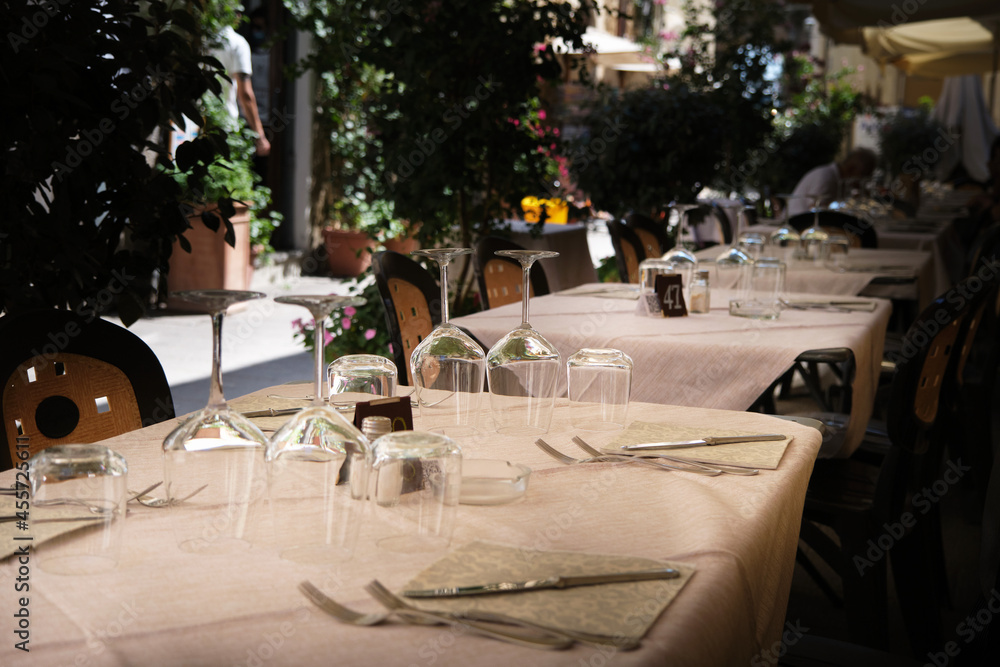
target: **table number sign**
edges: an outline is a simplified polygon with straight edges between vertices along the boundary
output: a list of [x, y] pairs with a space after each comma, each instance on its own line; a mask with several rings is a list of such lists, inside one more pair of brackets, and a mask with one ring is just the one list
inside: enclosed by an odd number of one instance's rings
[[682, 286], [682, 279], [680, 275], [658, 275], [655, 279], [655, 289], [661, 310], [665, 317], [682, 317], [688, 314], [684, 299]]
[[359, 402], [355, 405], [354, 424], [360, 431], [365, 417], [384, 416], [389, 418], [392, 424], [391, 431], [413, 430], [413, 421], [411, 401], [410, 396], [376, 399], [371, 401]]

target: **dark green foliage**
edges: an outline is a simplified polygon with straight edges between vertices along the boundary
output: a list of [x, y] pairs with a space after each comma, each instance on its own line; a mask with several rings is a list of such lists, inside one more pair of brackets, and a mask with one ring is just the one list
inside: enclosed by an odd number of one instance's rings
[[[68, 307], [88, 314], [113, 305], [126, 325], [142, 316], [153, 293], [153, 271], [166, 269], [173, 239], [189, 226], [180, 202], [186, 193], [168, 171], [174, 167], [163, 146], [163, 132], [170, 122], [183, 126], [185, 117], [201, 122], [197, 101], [207, 92], [219, 92], [214, 61], [201, 55], [196, 12], [190, 5], [167, 1], [110, 0], [39, 4], [2, 0], [0, 31], [7, 41], [0, 69], [5, 90], [0, 102], [4, 129], [0, 155], [0, 306], [6, 312], [33, 306]], [[225, 137], [205, 132], [178, 152], [178, 164], [195, 178], [203, 177], [216, 155], [227, 153]]]

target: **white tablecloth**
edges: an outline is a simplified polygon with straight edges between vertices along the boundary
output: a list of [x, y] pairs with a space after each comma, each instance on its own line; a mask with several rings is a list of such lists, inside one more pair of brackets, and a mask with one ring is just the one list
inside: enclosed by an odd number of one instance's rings
[[[745, 665], [778, 646], [783, 629], [805, 490], [821, 440], [816, 430], [763, 415], [634, 403], [629, 418], [712, 428], [784, 433], [795, 436], [777, 469], [752, 477], [707, 477], [613, 464], [567, 467], [555, 462], [532, 445], [533, 439], [491, 435], [463, 445], [466, 456], [514, 460], [534, 468], [526, 496], [511, 506], [460, 506], [454, 546], [480, 539], [512, 545], [529, 557], [534, 550], [562, 550], [635, 556], [692, 563], [698, 571], [652, 627], [638, 650], [617, 654], [612, 650], [581, 646], [562, 652], [532, 650], [464, 634], [442, 627], [389, 626], [364, 628], [344, 625], [316, 610], [295, 588], [306, 578], [346, 606], [373, 611], [378, 608], [362, 589], [373, 578], [398, 589], [438, 555], [383, 553], [367, 544], [350, 560], [322, 570], [282, 561], [273, 550], [256, 547], [237, 556], [197, 556], [177, 550], [170, 530], [171, 510], [130, 507], [122, 564], [113, 574], [57, 578], [29, 565], [30, 593], [15, 592], [18, 564], [10, 560], [0, 564], [2, 607], [0, 665], [81, 665], [218, 667], [224, 665], [288, 666], [549, 665], [613, 664], [618, 665]], [[105, 441], [129, 460], [129, 488], [140, 489], [162, 478], [160, 446], [173, 421]], [[30, 654], [13, 649], [16, 597], [30, 595]], [[570, 427], [560, 406], [548, 441], [569, 452]], [[10, 486], [15, 476], [10, 471], [0, 474], [0, 483]]]
[[[632, 393], [633, 400], [693, 406], [740, 410], [748, 408], [772, 382], [781, 376], [801, 353], [812, 349], [846, 347], [854, 351], [858, 370], [853, 387], [853, 410], [847, 440], [838, 455], [848, 455], [860, 444], [872, 407], [872, 402], [879, 375], [885, 334], [891, 307], [887, 301], [879, 301], [875, 312], [836, 312], [785, 310], [777, 321], [755, 321], [728, 315], [728, 303], [734, 292], [713, 288], [710, 314], [667, 319], [637, 316], [635, 301], [588, 296], [550, 295], [531, 299], [530, 324], [557, 348], [564, 360], [581, 348], [616, 348], [629, 354], [634, 362]], [[453, 322], [473, 332], [488, 348], [520, 322], [520, 303], [453, 319]], [[566, 394], [566, 377], [561, 377], [560, 394]]]

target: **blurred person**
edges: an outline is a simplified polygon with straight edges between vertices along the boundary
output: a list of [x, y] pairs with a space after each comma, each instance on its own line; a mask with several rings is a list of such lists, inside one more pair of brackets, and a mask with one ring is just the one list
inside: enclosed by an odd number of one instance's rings
[[968, 216], [957, 220], [955, 224], [961, 241], [966, 251], [971, 248], [980, 232], [994, 224], [1000, 223], [1000, 135], [992, 143], [987, 164], [990, 178], [986, 191], [970, 199], [967, 204]]
[[870, 177], [874, 171], [877, 163], [877, 156], [872, 150], [865, 148], [858, 148], [851, 151], [843, 160], [819, 166], [806, 173], [797, 184], [788, 203], [789, 217], [811, 210], [814, 204], [812, 197], [821, 197], [818, 206], [825, 207], [842, 195], [844, 185], [853, 181], [857, 181]]
[[257, 157], [266, 157], [270, 151], [270, 144], [264, 132], [252, 83], [252, 69], [251, 49], [246, 39], [240, 35], [230, 26], [226, 26], [219, 36], [220, 46], [212, 49], [211, 55], [222, 63], [231, 81], [222, 81], [223, 94], [222, 98], [235, 124], [241, 112], [247, 122], [248, 127], [256, 134], [255, 143]]

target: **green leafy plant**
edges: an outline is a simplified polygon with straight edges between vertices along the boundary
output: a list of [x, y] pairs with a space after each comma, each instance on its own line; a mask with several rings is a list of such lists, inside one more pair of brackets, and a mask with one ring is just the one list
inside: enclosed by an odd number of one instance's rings
[[722, 139], [725, 114], [712, 95], [692, 90], [685, 85], [660, 84], [623, 93], [610, 92], [585, 116], [586, 131], [573, 149], [570, 169], [579, 187], [590, 196], [594, 206], [620, 216], [631, 210], [654, 216], [664, 211], [672, 200], [693, 201], [702, 187], [708, 184], [722, 155]]
[[[202, 121], [197, 102], [207, 93], [219, 94], [218, 63], [204, 54], [204, 35], [199, 22], [201, 1], [175, 2], [164, 0], [105, 0], [96, 12], [93, 3], [62, 2], [41, 29], [35, 27], [39, 4], [3, 1], [0, 26], [8, 42], [3, 64], [5, 92], [0, 101], [4, 130], [0, 148], [0, 172], [4, 173], [0, 203], [0, 306], [5, 312], [34, 307], [69, 308], [90, 316], [112, 307], [127, 326], [143, 315], [156, 294], [153, 276], [167, 272], [173, 240], [189, 226], [181, 203], [187, 194], [171, 174], [175, 167], [196, 179], [204, 177], [215, 156], [228, 150], [221, 132], [205, 132], [171, 157], [164, 142], [170, 126]], [[219, 206], [223, 218], [232, 212], [229, 206]]]
[[943, 149], [950, 143], [941, 126], [931, 115], [929, 104], [913, 109], [904, 108], [884, 117], [879, 124], [879, 146], [881, 163], [892, 176], [897, 179], [904, 175], [918, 179], [923, 177], [939, 160]]
[[[370, 273], [355, 280], [348, 288], [348, 294], [365, 297], [366, 305], [339, 309], [330, 315], [325, 322], [325, 340], [324, 357], [327, 364], [342, 356], [350, 354], [373, 354], [391, 357], [391, 346], [388, 333], [386, 329], [380, 295]], [[315, 335], [315, 324], [312, 320], [298, 319], [293, 321], [293, 337], [310, 351], [314, 351]]]
[[[273, 251], [270, 240], [274, 230], [281, 222], [283, 217], [280, 212], [268, 210], [271, 202], [271, 189], [261, 184], [262, 178], [253, 168], [252, 163], [256, 148], [241, 117], [237, 131], [224, 131], [231, 122], [224, 104], [218, 96], [206, 95], [199, 103], [204, 119], [202, 132], [225, 132], [226, 153], [215, 155], [213, 160], [207, 164], [207, 171], [199, 178], [192, 178], [189, 171], [176, 170], [172, 173], [188, 195], [196, 200], [214, 202], [229, 200], [248, 207], [250, 215], [250, 229], [251, 245], [258, 256], [265, 256]], [[217, 224], [209, 218], [214, 214], [210, 209], [208, 213], [210, 227], [216, 228]]]

